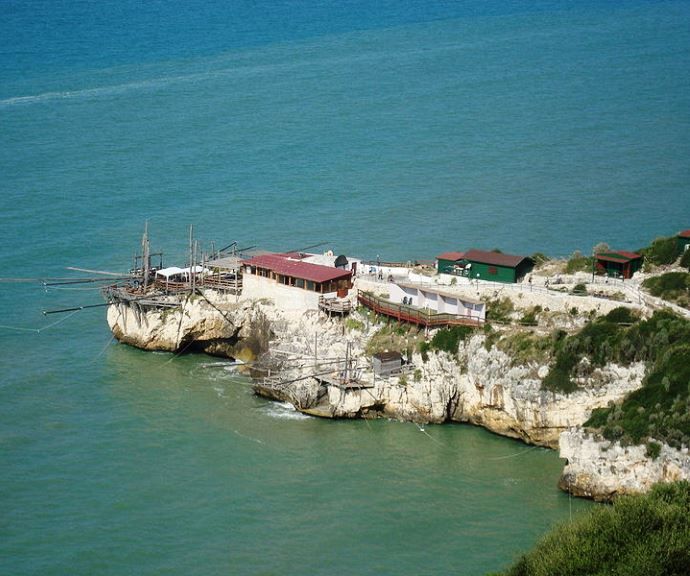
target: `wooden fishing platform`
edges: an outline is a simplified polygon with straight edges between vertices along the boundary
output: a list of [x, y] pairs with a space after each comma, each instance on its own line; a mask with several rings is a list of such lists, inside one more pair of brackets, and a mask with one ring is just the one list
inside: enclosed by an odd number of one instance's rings
[[367, 382], [360, 380], [343, 380], [337, 372], [329, 375], [319, 375], [313, 377], [320, 383], [324, 385], [337, 387], [338, 388], [347, 390], [352, 389], [356, 389], [373, 388], [374, 386], [373, 382]]

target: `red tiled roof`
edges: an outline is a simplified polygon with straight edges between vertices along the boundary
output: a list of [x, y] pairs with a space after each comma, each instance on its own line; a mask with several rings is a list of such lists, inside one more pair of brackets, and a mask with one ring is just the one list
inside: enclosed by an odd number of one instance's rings
[[624, 263], [640, 258], [642, 256], [634, 252], [624, 251], [612, 251], [610, 252], [596, 254], [596, 260]]
[[449, 251], [451, 252], [446, 252], [439, 255], [435, 258], [444, 260], [455, 261], [460, 260], [464, 258], [465, 254], [464, 252], [459, 252]]
[[528, 257], [515, 255], [472, 249], [464, 253], [464, 258], [467, 260], [491, 265], [509, 267], [513, 268], [517, 266]]
[[293, 277], [320, 283], [342, 278], [347, 278], [351, 276], [351, 271], [315, 264], [292, 260], [285, 255], [277, 254], [269, 254], [254, 257], [243, 262], [247, 265], [270, 270], [281, 275]]
[[684, 238], [690, 238], [690, 229], [686, 230], [685, 230], [678, 233], [678, 236]]

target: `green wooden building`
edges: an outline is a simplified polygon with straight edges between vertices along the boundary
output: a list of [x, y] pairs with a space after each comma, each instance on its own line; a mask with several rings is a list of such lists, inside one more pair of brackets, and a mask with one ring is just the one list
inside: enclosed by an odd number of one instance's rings
[[678, 233], [677, 238], [678, 250], [682, 253], [690, 249], [690, 228], [689, 230], [685, 230]]
[[447, 252], [437, 256], [437, 269], [438, 273], [452, 274], [473, 279], [489, 280], [507, 283], [515, 283], [532, 270], [534, 263], [529, 257], [472, 249], [465, 252]]
[[596, 254], [596, 268], [598, 272], [607, 276], [627, 279], [631, 278], [633, 274], [641, 268], [643, 263], [643, 258], [640, 254], [624, 251], [610, 251]]

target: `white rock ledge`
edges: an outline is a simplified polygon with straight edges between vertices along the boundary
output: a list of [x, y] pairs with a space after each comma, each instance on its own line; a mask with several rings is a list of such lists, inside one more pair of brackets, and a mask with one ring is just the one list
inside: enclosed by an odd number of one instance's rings
[[690, 480], [690, 455], [687, 448], [677, 450], [662, 443], [659, 456], [654, 459], [647, 458], [645, 446], [621, 446], [619, 442], [611, 442], [589, 433], [582, 428], [565, 431], [561, 434], [559, 442], [560, 456], [568, 461], [558, 482], [561, 488], [575, 495], [594, 499], [600, 501], [608, 501], [618, 495], [624, 494], [646, 492], [656, 483]]

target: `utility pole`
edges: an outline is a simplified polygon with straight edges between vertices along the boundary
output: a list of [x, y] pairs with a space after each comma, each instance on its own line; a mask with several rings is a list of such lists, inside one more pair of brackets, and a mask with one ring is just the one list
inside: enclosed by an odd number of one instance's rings
[[142, 257], [143, 279], [143, 285], [145, 290], [148, 286], [149, 280], [149, 270], [150, 266], [149, 257], [149, 252], [148, 227], [148, 223], [146, 220], [144, 233], [142, 239]]

